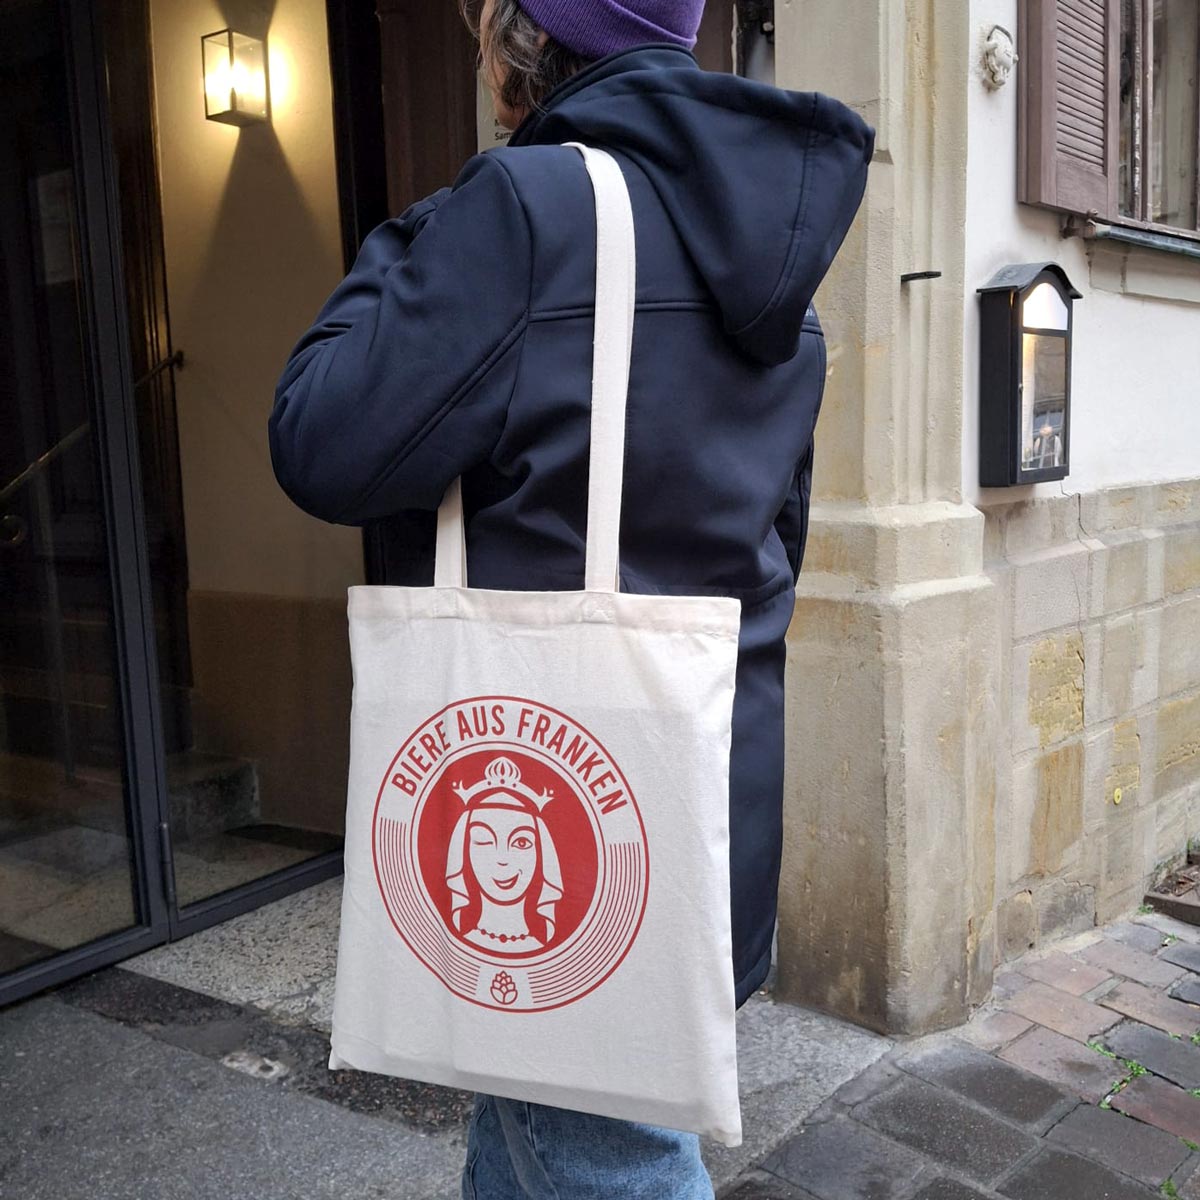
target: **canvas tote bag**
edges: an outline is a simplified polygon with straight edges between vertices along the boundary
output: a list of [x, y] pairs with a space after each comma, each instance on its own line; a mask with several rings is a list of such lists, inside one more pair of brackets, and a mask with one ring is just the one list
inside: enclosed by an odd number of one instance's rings
[[354, 681], [343, 897], [329, 1066], [364, 1070], [706, 1134], [732, 1146], [740, 1143], [730, 926], [728, 778], [740, 604], [735, 598], [627, 595], [618, 591], [618, 551], [627, 393], [634, 313], [634, 230], [628, 191], [615, 160], [578, 145], [594, 187], [597, 224], [597, 276], [585, 591], [545, 593], [469, 589], [460, 488], [454, 484], [439, 514], [435, 587], [357, 586], [348, 591]]

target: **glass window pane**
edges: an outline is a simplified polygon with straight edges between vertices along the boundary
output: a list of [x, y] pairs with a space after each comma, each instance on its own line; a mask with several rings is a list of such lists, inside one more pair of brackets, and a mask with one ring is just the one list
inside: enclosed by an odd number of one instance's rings
[[1122, 216], [1140, 217], [1138, 199], [1141, 155], [1139, 146], [1141, 121], [1140, 117], [1141, 89], [1140, 74], [1142, 67], [1137, 29], [1138, 7], [1136, 0], [1121, 0], [1119, 127], [1120, 148], [1118, 188], [1119, 210]]
[[1066, 401], [1067, 363], [1066, 354], [1067, 339], [1062, 336], [1024, 333], [1023, 337], [1021, 459], [1022, 469], [1033, 470], [1062, 466], [1064, 452], [1063, 436]]
[[88, 356], [89, 318], [81, 264], [76, 167], [60, 6], [51, 0], [0, 6], [0, 287], [8, 303], [0, 329], [0, 976], [138, 923], [129, 822], [107, 525]]
[[1196, 0], [1154, 0], [1154, 86], [1153, 94], [1151, 216], [1155, 222], [1192, 229], [1196, 227], [1197, 111], [1198, 100], [1197, 81], [1200, 2]]
[[1022, 307], [1022, 323], [1025, 328], [1059, 330], [1067, 332], [1069, 316], [1067, 306], [1060, 293], [1051, 283], [1043, 282], [1035, 287], [1024, 299]]

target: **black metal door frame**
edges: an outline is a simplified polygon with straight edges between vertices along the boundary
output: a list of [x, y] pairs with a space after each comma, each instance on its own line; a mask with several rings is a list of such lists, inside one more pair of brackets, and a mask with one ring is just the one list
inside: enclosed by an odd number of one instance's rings
[[86, 0], [61, 0], [70, 93], [77, 212], [79, 216], [81, 287], [86, 306], [87, 353], [112, 590], [117, 690], [124, 750], [124, 781], [135, 907], [140, 923], [7, 974], [0, 981], [0, 1005], [129, 956], [168, 939], [170, 922], [167, 902], [158, 881], [163, 877], [156, 797], [161, 770], [158, 705], [152, 688], [154, 646], [147, 638], [145, 554], [137, 479], [136, 440], [128, 400], [132, 393], [116, 215], [116, 184], [107, 132], [103, 60], [97, 38], [96, 17]]
[[87, 351], [94, 396], [94, 414], [112, 588], [117, 687], [124, 744], [124, 778], [135, 904], [140, 923], [0, 976], [0, 1007], [202, 929], [342, 873], [342, 852], [335, 850], [178, 910], [171, 854], [165, 754], [134, 398], [120, 242], [119, 201], [109, 120], [105, 62], [98, 6], [87, 0], [60, 0], [68, 65], [81, 251], [82, 292], [87, 306]]

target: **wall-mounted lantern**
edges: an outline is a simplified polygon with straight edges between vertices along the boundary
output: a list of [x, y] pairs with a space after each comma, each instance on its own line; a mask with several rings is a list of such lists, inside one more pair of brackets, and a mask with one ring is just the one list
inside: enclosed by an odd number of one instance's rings
[[269, 111], [266, 46], [264, 41], [229, 29], [224, 29], [202, 37], [202, 58], [205, 93], [205, 114], [207, 119], [239, 126], [268, 121]]
[[1061, 267], [1052, 262], [1004, 266], [980, 292], [981, 300], [980, 393], [980, 485], [1000, 487], [1066, 478], [1069, 470], [1072, 303], [1081, 297]]

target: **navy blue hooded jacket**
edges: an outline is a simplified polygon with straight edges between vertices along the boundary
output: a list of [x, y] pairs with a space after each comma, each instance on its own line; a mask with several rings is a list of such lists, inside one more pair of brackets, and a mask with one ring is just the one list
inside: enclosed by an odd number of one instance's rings
[[[617, 156], [631, 191], [637, 238], [637, 303], [627, 423], [627, 460], [621, 534], [621, 587], [628, 592], [733, 596], [743, 601], [731, 768], [733, 966], [739, 1004], [761, 983], [769, 970], [781, 850], [784, 714], [784, 642], [806, 537], [814, 431], [825, 375], [825, 348], [811, 300], [860, 205], [874, 134], [851, 110], [822, 95], [793, 93], [700, 69], [689, 52], [658, 44], [606, 57], [559, 87], [503, 148], [472, 158], [455, 183], [369, 234], [353, 270], [297, 345], [280, 380], [269, 428], [278, 481], [300, 508], [343, 525], [393, 524], [407, 510], [435, 510], [453, 478], [463, 475], [470, 584], [484, 589], [582, 589], [595, 270], [594, 202], [583, 162], [566, 140], [597, 146]], [[430, 582], [431, 562], [420, 578], [391, 576], [383, 582]]]

